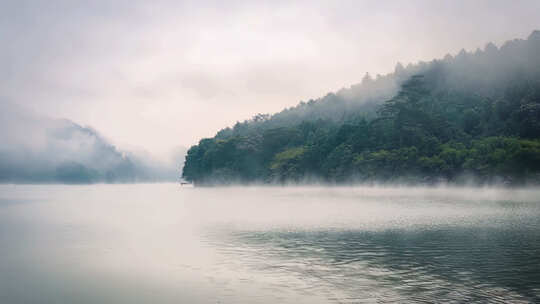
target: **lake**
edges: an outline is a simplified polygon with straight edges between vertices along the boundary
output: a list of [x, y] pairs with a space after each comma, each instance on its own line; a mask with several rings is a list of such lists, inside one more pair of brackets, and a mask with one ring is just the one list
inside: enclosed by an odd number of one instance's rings
[[172, 184], [145, 184], [141, 185], [100, 185], [78, 186], [50, 185], [0, 185], [0, 303], [420, 303], [442, 302], [525, 303], [540, 303], [540, 189], [509, 190], [490, 188], [279, 187], [191, 188]]

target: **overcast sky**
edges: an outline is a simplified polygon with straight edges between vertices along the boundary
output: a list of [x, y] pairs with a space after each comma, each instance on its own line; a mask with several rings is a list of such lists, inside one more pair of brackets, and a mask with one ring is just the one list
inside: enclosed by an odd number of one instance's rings
[[257, 113], [275, 112], [298, 103], [359, 82], [366, 72], [385, 74], [391, 72], [398, 61], [406, 63], [443, 57], [447, 53], [456, 54], [462, 48], [473, 51], [491, 41], [498, 45], [509, 39], [526, 38], [533, 29], [540, 29], [540, 1], [384, 1], [268, 1], [264, 2], [210, 1], [67, 1], [46, 0], [40, 1], [2, 0], [0, 4], [0, 102], [10, 102], [47, 116], [68, 118], [78, 123], [94, 127], [113, 143], [124, 149], [143, 149], [156, 156], [165, 157], [174, 147], [194, 145], [200, 138], [212, 136], [220, 129], [248, 118]]

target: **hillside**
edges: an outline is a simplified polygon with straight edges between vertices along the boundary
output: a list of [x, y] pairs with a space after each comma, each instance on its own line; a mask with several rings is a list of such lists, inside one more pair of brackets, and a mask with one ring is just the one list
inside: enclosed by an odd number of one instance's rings
[[0, 183], [62, 183], [71, 184], [148, 182], [168, 180], [175, 180], [174, 170], [166, 168], [158, 163], [120, 150], [104, 138], [94, 129], [82, 126], [70, 120], [64, 119], [54, 119], [40, 116], [21, 108], [2, 102], [0, 106], [0, 126], [4, 131], [0, 135]]
[[455, 56], [448, 55], [441, 59], [406, 66], [397, 65], [394, 73], [373, 78], [368, 75], [359, 84], [316, 100], [312, 100], [272, 115], [258, 114], [251, 119], [219, 131], [215, 137], [203, 139], [188, 151], [183, 172], [184, 178], [197, 184], [306, 181], [343, 182], [394, 182], [431, 183], [440, 181], [461, 182], [472, 179], [481, 183], [496, 182], [517, 184], [540, 181], [540, 31], [534, 31], [526, 40], [518, 39], [507, 42], [499, 48], [490, 42], [483, 50], [471, 52], [462, 51]]

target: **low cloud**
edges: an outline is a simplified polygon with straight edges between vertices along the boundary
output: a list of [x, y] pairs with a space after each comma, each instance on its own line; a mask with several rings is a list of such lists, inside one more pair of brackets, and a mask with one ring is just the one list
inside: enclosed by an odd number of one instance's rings
[[[0, 169], [0, 182], [29, 183], [93, 183], [104, 182], [111, 183], [167, 181], [175, 180], [180, 168], [164, 163], [157, 162], [147, 156], [121, 151], [105, 139], [95, 130], [89, 127], [85, 127], [66, 119], [53, 119], [37, 115], [18, 106], [5, 103], [0, 106]], [[181, 154], [182, 150], [177, 151]]]

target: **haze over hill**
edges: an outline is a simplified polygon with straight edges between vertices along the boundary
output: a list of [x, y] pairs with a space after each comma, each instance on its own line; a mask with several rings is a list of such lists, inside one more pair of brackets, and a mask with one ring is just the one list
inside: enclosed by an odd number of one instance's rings
[[[47, 117], [55, 121], [68, 120], [81, 127], [99, 131], [99, 137], [132, 162], [157, 163], [165, 164], [168, 170], [179, 169], [184, 157], [177, 157], [182, 148], [196, 144], [200, 139], [214, 136], [217, 130], [260, 113], [275, 113], [302, 100], [306, 103], [333, 90], [348, 114], [363, 111], [368, 119], [376, 117], [376, 100], [392, 98], [399, 90], [402, 80], [384, 75], [394, 71], [395, 62], [404, 62], [403, 71], [408, 70], [407, 63], [443, 57], [447, 53], [457, 54], [462, 47], [471, 52], [488, 40], [500, 47], [510, 37], [526, 37], [532, 29], [540, 28], [540, 1], [516, 0], [510, 5], [504, 0], [453, 1], [412, 0], [408, 1], [329, 1], [325, 0], [299, 1], [164, 1], [70, 1], [60, 0], [38, 1], [0, 0], [0, 67], [0, 104], [11, 103], [36, 117]], [[3, 167], [14, 175], [16, 164], [34, 172], [40, 171], [39, 167], [56, 158], [31, 150], [13, 154], [14, 147], [3, 147], [15, 162]], [[319, 113], [292, 111], [272, 121], [284, 127], [291, 120], [289, 115], [331, 117], [334, 122], [342, 119], [341, 107], [317, 107]], [[69, 161], [103, 172], [98, 176], [105, 176], [107, 170], [77, 158], [87, 152], [70, 153]], [[21, 133], [22, 124], [4, 124], [1, 136]], [[372, 84], [371, 89], [358, 85], [337, 93], [338, 88], [359, 82], [369, 72], [364, 82]], [[32, 155], [42, 161], [27, 160], [17, 161], [18, 155]], [[144, 173], [134, 177], [122, 179], [137, 181]], [[362, 93], [365, 104], [356, 103]], [[68, 143], [64, 140], [58, 143], [60, 148]], [[32, 149], [32, 144], [24, 144], [25, 149]], [[45, 180], [37, 175], [29, 179]]]
[[[119, 150], [105, 139], [94, 129], [85, 127], [66, 119], [54, 119], [43, 117], [7, 103], [0, 103], [0, 110], [0, 157], [0, 183], [95, 183], [100, 182], [115, 183], [138, 182], [173, 181], [177, 180], [178, 168], [172, 164], [160, 162], [145, 156]], [[179, 154], [184, 155], [183, 150]]]
[[189, 150], [183, 172], [185, 178], [197, 183], [301, 181], [313, 179], [331, 182], [360, 181], [364, 182], [383, 181], [428, 182], [443, 181], [462, 182], [471, 178], [481, 182], [501, 181], [513, 184], [540, 182], [540, 31], [533, 31], [528, 38], [508, 41], [499, 48], [489, 42], [484, 49], [473, 52], [460, 51], [456, 56], [447, 55], [442, 59], [407, 66], [397, 65], [394, 73], [373, 79], [367, 74], [360, 84], [293, 107], [272, 115], [257, 114], [252, 119], [221, 130], [214, 138], [203, 139]]

